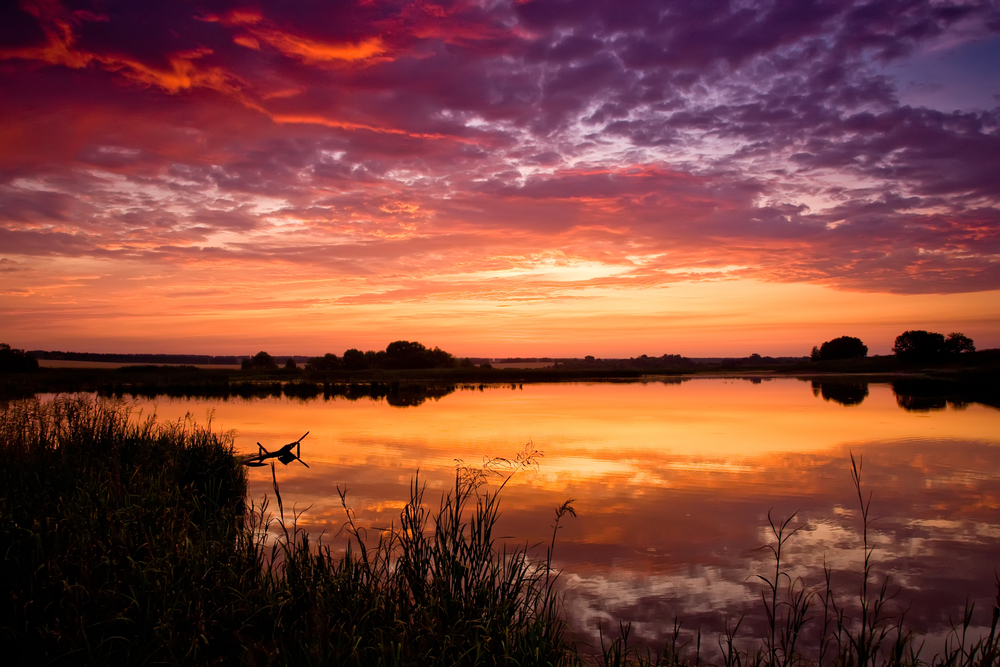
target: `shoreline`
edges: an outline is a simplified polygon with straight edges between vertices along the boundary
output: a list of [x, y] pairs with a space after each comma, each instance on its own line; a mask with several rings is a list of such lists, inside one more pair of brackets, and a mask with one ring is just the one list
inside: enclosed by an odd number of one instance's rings
[[830, 385], [856, 386], [874, 383], [890, 384], [901, 400], [916, 409], [933, 409], [948, 401], [958, 405], [973, 402], [1000, 409], [1000, 350], [989, 350], [923, 363], [906, 362], [894, 357], [874, 357], [851, 360], [820, 362], [767, 361], [743, 359], [708, 365], [684, 363], [658, 365], [642, 360], [585, 360], [539, 368], [511, 368], [455, 367], [423, 369], [383, 369], [319, 371], [301, 368], [250, 369], [203, 365], [118, 365], [111, 361], [94, 368], [95, 362], [47, 365], [32, 372], [0, 374], [0, 400], [43, 394], [91, 392], [106, 396], [252, 398], [286, 396], [300, 399], [342, 397], [350, 400], [383, 398], [400, 407], [420, 405], [424, 400], [442, 397], [459, 388], [554, 383], [588, 383], [685, 382], [696, 379], [744, 379], [755, 383], [784, 378], [813, 383], [814, 388]]
[[329, 398], [385, 400], [397, 407], [416, 407], [428, 400], [437, 400], [457, 390], [516, 387], [526, 384], [586, 383], [590, 384], [683, 383], [695, 380], [743, 380], [756, 383], [782, 379], [811, 383], [813, 389], [857, 403], [857, 393], [870, 384], [889, 384], [904, 409], [928, 410], [977, 403], [1000, 410], [1000, 374], [993, 368], [954, 369], [950, 368], [860, 372], [841, 370], [714, 369], [701, 372], [640, 373], [609, 370], [597, 373], [585, 371], [555, 372], [548, 370], [488, 370], [448, 369], [444, 370], [311, 374], [300, 371], [281, 371], [270, 373], [198, 369], [190, 366], [147, 366], [116, 369], [49, 368], [30, 374], [0, 376], [0, 402], [42, 394], [92, 393], [103, 397], [186, 398], [245, 399], [281, 397], [300, 399]]

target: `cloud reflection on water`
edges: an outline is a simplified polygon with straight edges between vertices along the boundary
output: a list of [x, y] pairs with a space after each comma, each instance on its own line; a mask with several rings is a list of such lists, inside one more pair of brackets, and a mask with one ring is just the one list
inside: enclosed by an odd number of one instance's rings
[[[396, 408], [380, 402], [262, 400], [215, 403], [215, 427], [237, 429], [237, 446], [248, 451], [259, 440], [271, 448], [311, 431], [302, 448], [309, 470], [295, 465], [277, 471], [286, 507], [308, 508], [300, 523], [335, 548], [343, 547], [343, 511], [337, 489], [348, 488], [348, 503], [372, 534], [395, 523], [417, 469], [430, 503], [453, 482], [456, 458], [475, 465], [486, 457], [513, 455], [529, 441], [545, 454], [538, 469], [521, 472], [505, 489], [499, 534], [519, 543], [548, 543], [555, 506], [572, 497], [579, 518], [563, 520], [556, 548], [568, 618], [583, 639], [594, 639], [598, 623], [613, 631], [619, 619], [634, 621], [636, 635], [655, 646], [667, 639], [674, 615], [684, 618], [686, 628], [720, 631], [727, 618], [749, 613], [742, 632], [760, 635], [759, 574], [766, 572], [767, 512], [780, 519], [795, 513], [805, 528], [788, 543], [788, 567], [812, 586], [821, 582], [824, 561], [834, 570], [834, 587], [845, 599], [856, 596], [861, 573], [860, 520], [849, 472], [849, 453], [863, 457], [864, 488], [872, 492], [876, 572], [889, 574], [914, 631], [938, 635], [968, 598], [988, 601], [1000, 550], [1000, 411], [979, 405], [920, 414], [901, 410], [887, 385], [871, 385], [863, 402], [823, 400], [801, 381], [777, 380], [758, 384], [729, 380], [696, 380], [682, 384], [540, 385], [453, 394], [414, 408]], [[163, 418], [181, 409], [199, 415], [210, 405], [196, 401], [161, 401], [156, 409]], [[250, 470], [254, 497], [270, 492], [270, 470]]]

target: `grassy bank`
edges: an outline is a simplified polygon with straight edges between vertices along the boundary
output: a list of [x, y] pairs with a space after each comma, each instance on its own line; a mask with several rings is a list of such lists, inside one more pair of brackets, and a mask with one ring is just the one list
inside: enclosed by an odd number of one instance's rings
[[[45, 403], [33, 400], [11, 402], [0, 413], [0, 554], [0, 633], [12, 664], [427, 665], [700, 665], [706, 660], [702, 645], [718, 645], [724, 665], [839, 667], [925, 664], [985, 667], [998, 664], [997, 609], [988, 638], [961, 637], [962, 624], [946, 652], [924, 663], [902, 620], [887, 612], [886, 589], [873, 584], [855, 595], [836, 595], [829, 584], [811, 588], [791, 578], [781, 550], [794, 533], [788, 520], [772, 524], [774, 569], [762, 583], [762, 604], [770, 629], [764, 637], [742, 637], [735, 619], [728, 635], [668, 644], [657, 655], [631, 642], [628, 625], [623, 625], [599, 647], [575, 646], [562, 619], [549, 559], [533, 560], [523, 548], [499, 546], [492, 533], [499, 512], [497, 493], [487, 493], [473, 469], [456, 476], [455, 487], [430, 511], [416, 482], [395, 530], [367, 537], [348, 519], [349, 551], [342, 557], [311, 541], [283, 511], [277, 482], [272, 508], [277, 522], [269, 523], [269, 508], [246, 505], [246, 471], [235, 461], [229, 438], [183, 423], [160, 424], [141, 419], [120, 403], [67, 398]], [[854, 478], [866, 528], [868, 507], [858, 468]], [[875, 581], [870, 552], [865, 544], [865, 582]]]

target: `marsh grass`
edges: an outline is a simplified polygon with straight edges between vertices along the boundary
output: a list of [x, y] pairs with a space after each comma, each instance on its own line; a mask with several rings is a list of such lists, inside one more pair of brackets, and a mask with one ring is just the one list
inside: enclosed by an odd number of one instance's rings
[[234, 459], [231, 439], [183, 422], [159, 425], [118, 403], [60, 399], [12, 402], [0, 416], [3, 464], [0, 470], [0, 543], [5, 562], [0, 577], [0, 634], [16, 664], [462, 665], [564, 665], [578, 661], [559, 611], [551, 560], [536, 562], [524, 546], [496, 548], [493, 530], [499, 514], [499, 496], [484, 484], [486, 477], [507, 470], [507, 476], [532, 463], [530, 452], [511, 461], [462, 469], [434, 513], [424, 503], [424, 489], [415, 479], [398, 527], [382, 532], [373, 543], [355, 521], [343, 491], [350, 540], [347, 553], [340, 556], [299, 528], [296, 512], [287, 513], [274, 477], [275, 517], [266, 504], [246, 505], [246, 472]]
[[[570, 500], [556, 509], [551, 542], [545, 545], [499, 546], [493, 532], [499, 515], [499, 495], [512, 475], [536, 462], [531, 447], [512, 459], [458, 467], [454, 485], [432, 509], [417, 478], [397, 524], [372, 536], [354, 518], [346, 488], [341, 491], [348, 540], [347, 553], [336, 553], [298, 526], [300, 513], [285, 509], [276, 473], [272, 470], [274, 512], [267, 501], [248, 505], [246, 472], [233, 455], [232, 438], [183, 421], [159, 424], [119, 402], [60, 397], [54, 401], [18, 400], [0, 409], [0, 545], [0, 632], [8, 664], [188, 665], [578, 665], [699, 667], [706, 663], [702, 634], [684, 635], [677, 620], [664, 647], [656, 654], [635, 641], [627, 622], [594, 647], [575, 645], [562, 617], [552, 557], [561, 520], [575, 514]], [[852, 462], [852, 474], [863, 521], [863, 582], [855, 595], [837, 594], [829, 567], [821, 584], [812, 587], [789, 574], [785, 546], [796, 537], [794, 518], [770, 519], [772, 569], [761, 578], [761, 602], [768, 630], [760, 637], [741, 637], [742, 619], [730, 620], [723, 635], [703, 640], [717, 645], [724, 667], [894, 667], [898, 666], [989, 667], [998, 664], [997, 605], [987, 637], [975, 635], [971, 605], [959, 617], [943, 651], [925, 662], [918, 643], [891, 607], [888, 580], [877, 581], [869, 535], [871, 495], [863, 492], [860, 461]]]

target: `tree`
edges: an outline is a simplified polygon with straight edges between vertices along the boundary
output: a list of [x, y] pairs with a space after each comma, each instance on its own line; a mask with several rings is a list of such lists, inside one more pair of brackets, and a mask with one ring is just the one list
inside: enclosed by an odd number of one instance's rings
[[810, 356], [811, 361], [817, 362], [821, 360], [820, 351], [818, 347], [814, 346], [812, 349]]
[[0, 343], [0, 372], [8, 372], [12, 373], [21, 372], [31, 372], [37, 370], [39, 366], [37, 361], [33, 355], [21, 349], [12, 349], [10, 345], [6, 343]]
[[385, 351], [385, 364], [387, 368], [396, 369], [407, 369], [430, 368], [436, 365], [434, 359], [429, 355], [426, 347], [418, 342], [401, 340], [389, 343]]
[[386, 351], [377, 351], [369, 350], [364, 352], [364, 356], [367, 368], [381, 368], [385, 365]]
[[954, 355], [975, 352], [975, 346], [972, 339], [961, 333], [953, 333], [949, 334], [945, 342], [945, 351], [950, 354]]
[[327, 353], [322, 357], [314, 357], [309, 359], [306, 364], [306, 370], [311, 371], [328, 371], [339, 370], [341, 367], [341, 362], [337, 355], [331, 353]]
[[243, 361], [242, 368], [247, 369], [267, 369], [265, 370], [277, 369], [277, 364], [272, 356], [264, 351], [260, 351], [250, 359]]
[[919, 330], [908, 330], [896, 337], [892, 351], [901, 359], [912, 361], [928, 360], [941, 356], [945, 351], [945, 339], [942, 334]]
[[423, 369], [454, 366], [454, 356], [436, 347], [431, 350], [420, 343], [400, 340], [392, 342], [388, 345], [380, 362], [381, 366], [391, 369]]
[[364, 370], [369, 366], [364, 353], [354, 347], [345, 351], [343, 355], [343, 365], [346, 370], [351, 371]]
[[452, 367], [456, 365], [457, 361], [453, 355], [436, 346], [429, 352], [434, 362], [435, 368]]
[[285, 369], [290, 370], [294, 370], [298, 368], [294, 358], [290, 357], [286, 360]]
[[842, 336], [823, 343], [818, 350], [818, 360], [825, 361], [843, 359], [848, 359], [863, 358], [867, 356], [868, 348], [859, 338], [848, 336]]

